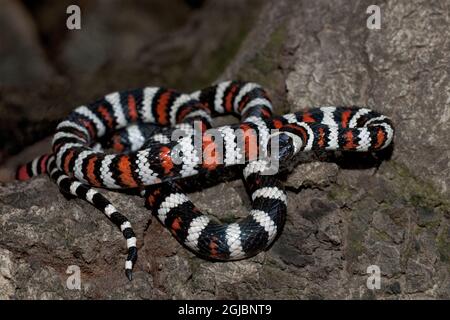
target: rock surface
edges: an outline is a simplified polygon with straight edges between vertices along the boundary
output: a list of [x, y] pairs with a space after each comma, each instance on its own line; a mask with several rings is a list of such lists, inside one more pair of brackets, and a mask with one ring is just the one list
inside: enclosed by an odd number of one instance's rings
[[[114, 204], [130, 217], [138, 236], [140, 254], [133, 282], [128, 282], [122, 272], [125, 249], [121, 233], [100, 213], [81, 200], [66, 200], [45, 176], [23, 183], [0, 184], [0, 299], [136, 298], [143, 299], [186, 298], [357, 299], [437, 299], [450, 298], [450, 139], [450, 93], [448, 1], [386, 1], [381, 4], [382, 22], [380, 31], [366, 28], [366, 10], [371, 2], [281, 0], [277, 1], [235, 1], [220, 5], [208, 3], [193, 12], [179, 7], [179, 24], [164, 25], [151, 14], [145, 24], [132, 26], [153, 29], [143, 42], [149, 49], [129, 53], [116, 60], [92, 61], [94, 66], [104, 65], [82, 76], [61, 72], [57, 80], [45, 85], [37, 85], [33, 93], [25, 95], [25, 87], [12, 88], [2, 84], [0, 100], [0, 123], [11, 123], [0, 132], [15, 142], [4, 146], [4, 159], [19, 146], [38, 139], [34, 132], [39, 128], [51, 129], [49, 122], [57, 120], [74, 106], [111, 90], [152, 83], [193, 90], [212, 81], [234, 78], [259, 82], [271, 92], [277, 113], [300, 110], [305, 107], [325, 105], [367, 105], [391, 116], [396, 126], [395, 146], [389, 155], [334, 155], [327, 161], [308, 161], [297, 166], [287, 180], [289, 206], [287, 223], [280, 238], [268, 251], [241, 262], [213, 263], [199, 259], [181, 247], [144, 207], [141, 198], [118, 193], [105, 192]], [[192, 194], [192, 198], [204, 211], [225, 219], [242, 216], [249, 203], [240, 181], [230, 181]], [[63, 50], [57, 61], [76, 69], [78, 56], [63, 54], [85, 38], [73, 34], [59, 45]], [[66, 285], [69, 265], [79, 266], [81, 271], [81, 290], [69, 290]], [[381, 272], [381, 288], [373, 290], [367, 288], [367, 267], [378, 265]], [[20, 122], [34, 125], [34, 131], [16, 128]], [[133, 67], [125, 72], [122, 65], [132, 55]], [[170, 29], [159, 37], [154, 34], [165, 28]], [[122, 43], [122, 32], [115, 41]]]

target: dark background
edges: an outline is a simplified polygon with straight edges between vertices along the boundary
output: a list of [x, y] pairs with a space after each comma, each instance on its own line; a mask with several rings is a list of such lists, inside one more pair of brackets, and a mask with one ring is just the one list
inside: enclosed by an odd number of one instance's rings
[[[450, 294], [450, 50], [449, 1], [371, 0], [352, 1], [344, 0], [246, 0], [206, 1], [196, 8], [181, 0], [155, 1], [82, 1], [82, 30], [68, 31], [65, 24], [67, 5], [77, 1], [36, 1], [0, 0], [0, 163], [22, 162], [48, 150], [54, 125], [72, 109], [113, 91], [145, 86], [166, 86], [190, 92], [216, 81], [238, 79], [261, 83], [271, 96], [276, 113], [281, 114], [324, 105], [356, 105], [367, 106], [389, 116], [396, 126], [395, 144], [391, 158], [366, 165], [366, 157], [348, 154], [326, 161], [300, 163], [287, 178], [288, 200], [287, 222], [281, 236], [269, 250], [242, 262], [214, 263], [200, 259], [181, 247], [165, 229], [144, 209], [142, 199], [125, 194], [102, 191], [130, 220], [137, 234], [139, 255], [132, 283], [123, 276], [123, 263], [126, 250], [121, 234], [98, 210], [80, 200], [67, 201], [45, 175], [26, 182], [0, 183], [0, 299], [49, 299], [164, 299], [181, 298], [204, 299], [449, 299]], [[189, 195], [206, 214], [228, 221], [244, 216], [248, 213], [249, 200], [241, 182], [237, 179]], [[67, 268], [71, 264], [81, 268], [82, 291], [71, 291], [66, 288]], [[367, 6], [380, 5], [382, 18], [380, 31], [366, 28]], [[372, 291], [366, 287], [369, 265], [379, 265], [381, 272], [381, 289]]]
[[[192, 90], [209, 84], [219, 76], [238, 49], [258, 11], [261, 1], [210, 1], [192, 0], [74, 1], [64, 0], [60, 1], [2, 0], [0, 19], [1, 36], [0, 51], [0, 163], [28, 145], [50, 134], [56, 122], [76, 106], [102, 96], [108, 92], [149, 85], [173, 87], [182, 90]], [[66, 26], [66, 7], [75, 3], [81, 7], [81, 30], [69, 30]]]

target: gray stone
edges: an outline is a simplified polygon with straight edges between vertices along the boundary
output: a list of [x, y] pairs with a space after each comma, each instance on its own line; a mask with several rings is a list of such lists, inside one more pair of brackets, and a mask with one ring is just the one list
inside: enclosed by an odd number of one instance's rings
[[324, 188], [335, 182], [336, 182], [336, 177], [338, 173], [338, 167], [335, 163], [330, 163], [311, 162], [311, 163], [299, 164], [289, 176], [286, 182], [286, 186], [295, 188], [296, 189], [312, 187], [313, 188]]

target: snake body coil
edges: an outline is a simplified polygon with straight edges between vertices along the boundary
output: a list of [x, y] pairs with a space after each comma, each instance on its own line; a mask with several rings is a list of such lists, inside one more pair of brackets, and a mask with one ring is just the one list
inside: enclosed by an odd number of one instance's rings
[[[131, 271], [137, 258], [136, 239], [130, 223], [95, 187], [114, 189], [138, 188], [145, 199], [146, 205], [179, 242], [202, 257], [220, 260], [242, 259], [256, 254], [270, 245], [279, 233], [285, 221], [287, 196], [276, 174], [269, 175], [264, 173], [270, 164], [268, 158], [269, 143], [277, 136], [280, 147], [277, 156], [282, 162], [300, 151], [321, 150], [336, 150], [366, 152], [383, 149], [391, 143], [394, 133], [392, 123], [387, 117], [369, 109], [353, 107], [321, 107], [273, 117], [270, 99], [262, 87], [254, 83], [227, 81], [190, 94], [184, 94], [168, 89], [153, 87], [112, 93], [91, 104], [78, 107], [58, 125], [53, 140], [53, 152], [18, 168], [16, 178], [22, 181], [46, 171], [63, 192], [86, 200], [99, 209], [118, 226], [127, 240], [128, 254], [125, 273], [131, 280]], [[224, 168], [235, 165], [242, 169], [245, 184], [252, 201], [251, 214], [237, 222], [228, 224], [215, 222], [200, 212], [179, 187], [176, 180]], [[225, 114], [237, 115], [242, 122], [212, 129], [211, 117]], [[195, 125], [200, 127], [200, 149], [196, 143]], [[183, 133], [182, 137], [172, 139], [176, 130]], [[102, 151], [108, 147], [114, 148], [115, 154]], [[259, 148], [251, 148], [254, 142]], [[278, 135], [271, 134], [276, 128]]]

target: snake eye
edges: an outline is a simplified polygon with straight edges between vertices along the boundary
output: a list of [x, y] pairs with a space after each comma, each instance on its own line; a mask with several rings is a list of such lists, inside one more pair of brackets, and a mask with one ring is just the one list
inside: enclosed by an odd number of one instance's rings
[[277, 155], [278, 161], [283, 161], [287, 160], [291, 158], [299, 152], [303, 144], [301, 138], [292, 133], [283, 131], [285, 132], [277, 132], [271, 135], [269, 140], [268, 149], [268, 153], [270, 156]]

